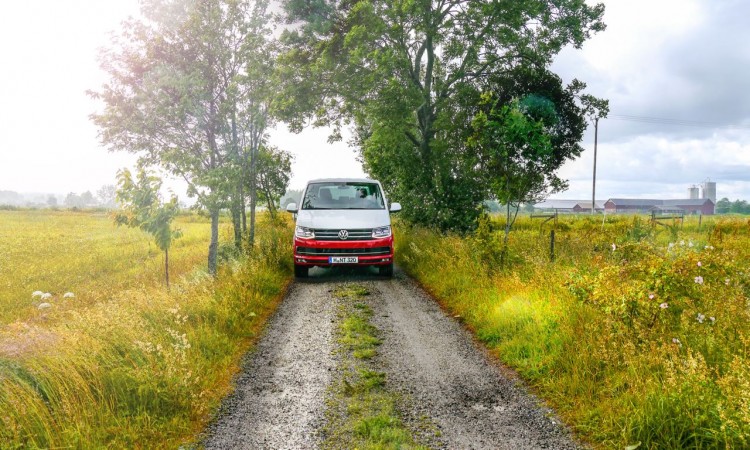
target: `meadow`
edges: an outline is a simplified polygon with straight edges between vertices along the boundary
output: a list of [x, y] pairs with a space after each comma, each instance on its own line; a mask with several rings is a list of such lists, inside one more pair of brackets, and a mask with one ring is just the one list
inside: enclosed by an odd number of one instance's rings
[[396, 238], [398, 263], [425, 286], [452, 315], [458, 316], [505, 365], [513, 367], [536, 393], [555, 408], [580, 438], [597, 448], [660, 449], [723, 449], [750, 448], [750, 221], [746, 218], [687, 218], [685, 223], [669, 222], [654, 227], [647, 216], [562, 216], [556, 226], [555, 260], [551, 262], [549, 236], [553, 223], [522, 217], [511, 232], [507, 265], [500, 264], [503, 218], [486, 218], [472, 236], [442, 236], [433, 231], [399, 224]]
[[[117, 228], [105, 212], [35, 211], [0, 211], [0, 416], [0, 448], [174, 448], [195, 442], [225, 395], [245, 353], [282, 296], [290, 277], [289, 223], [273, 223], [261, 216], [256, 247], [249, 256], [225, 256], [216, 279], [205, 272], [209, 225], [206, 219], [193, 215], [181, 215], [175, 223], [184, 233], [170, 251], [171, 290], [165, 289], [163, 277], [163, 256], [148, 235], [137, 229]], [[229, 255], [231, 244], [221, 244], [222, 254]], [[221, 232], [229, 242], [227, 226]], [[43, 300], [35, 291], [48, 295]]]

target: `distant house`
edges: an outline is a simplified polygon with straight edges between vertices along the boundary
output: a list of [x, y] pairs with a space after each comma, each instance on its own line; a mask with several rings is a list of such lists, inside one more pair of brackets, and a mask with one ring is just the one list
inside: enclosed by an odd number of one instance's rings
[[683, 212], [686, 214], [692, 214], [713, 215], [715, 212], [715, 203], [710, 199], [672, 199], [668, 200], [646, 199], [620, 199], [614, 198], [608, 200], [604, 206], [606, 213], [648, 213], [655, 211], [662, 213], [671, 212]]

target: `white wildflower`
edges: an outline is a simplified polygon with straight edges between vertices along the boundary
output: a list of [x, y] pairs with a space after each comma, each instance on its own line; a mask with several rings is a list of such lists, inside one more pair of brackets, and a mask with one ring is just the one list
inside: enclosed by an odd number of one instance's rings
[[681, 341], [677, 338], [672, 338], [672, 343], [678, 345], [680, 347], [682, 347]]
[[46, 303], [41, 303], [37, 308], [41, 310], [50, 308], [52, 305], [49, 303], [48, 303], [44, 302]]
[[698, 260], [697, 265], [698, 267], [702, 267], [702, 263], [699, 261]]
[[716, 318], [712, 316], [710, 317], [709, 318], [709, 319], [713, 325], [716, 322]]
[[699, 324], [700, 322], [700, 324], [704, 323], [705, 317], [705, 315], [700, 313], [698, 313], [696, 318]]
[[612, 243], [611, 247], [613, 252], [616, 251], [617, 246], [616, 245], [615, 243]]
[[727, 278], [725, 280], [725, 285], [729, 286], [730, 284], [730, 280], [731, 279]]
[[662, 309], [667, 309], [668, 307], [668, 303], [666, 302], [664, 302], [659, 305], [659, 307]]
[[688, 246], [692, 248], [694, 245], [692, 241], [689, 241], [688, 244]]
[[41, 291], [34, 291], [32, 294], [32, 298], [35, 297], [42, 297], [44, 293]]
[[704, 280], [702, 276], [697, 276], [694, 278], [694, 282], [698, 284], [703, 284], [704, 282]]
[[75, 296], [75, 294], [71, 292], [67, 292], [62, 296], [65, 298], [74, 298]]
[[44, 293], [41, 295], [41, 299], [44, 300], [50, 299], [52, 296], [52, 294], [50, 293]]

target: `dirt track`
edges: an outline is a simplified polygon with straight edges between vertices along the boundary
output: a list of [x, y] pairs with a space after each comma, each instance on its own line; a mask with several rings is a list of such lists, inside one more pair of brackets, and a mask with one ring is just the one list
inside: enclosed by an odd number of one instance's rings
[[514, 381], [507, 378], [455, 319], [446, 317], [437, 305], [410, 279], [397, 269], [393, 279], [380, 279], [374, 271], [356, 272], [314, 269], [309, 280], [295, 283], [269, 325], [257, 348], [247, 359], [244, 371], [237, 381], [237, 392], [226, 400], [218, 419], [211, 427], [203, 443], [206, 448], [227, 449], [232, 448], [305, 449], [318, 448], [322, 440], [328, 387], [337, 375], [334, 353], [337, 299], [330, 293], [340, 284], [353, 283], [366, 287], [370, 294], [366, 300], [373, 310], [372, 324], [379, 329], [382, 340], [375, 362], [387, 376], [387, 388], [400, 394], [402, 419], [411, 428], [417, 441], [431, 448], [466, 449], [558, 449], [577, 448], [557, 419]]

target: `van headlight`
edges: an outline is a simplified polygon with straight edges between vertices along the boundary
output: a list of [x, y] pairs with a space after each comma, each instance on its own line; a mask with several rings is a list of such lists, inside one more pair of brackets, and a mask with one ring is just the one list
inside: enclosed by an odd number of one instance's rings
[[296, 226], [295, 231], [295, 236], [299, 238], [306, 239], [314, 239], [315, 237], [314, 229], [305, 227], [300, 226]]
[[372, 237], [375, 238], [383, 238], [391, 236], [391, 227], [389, 226], [386, 226], [382, 227], [374, 228], [372, 232]]

